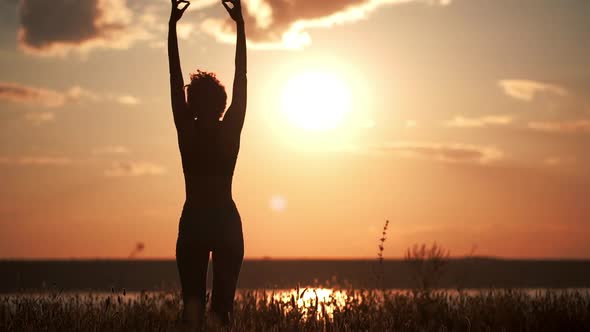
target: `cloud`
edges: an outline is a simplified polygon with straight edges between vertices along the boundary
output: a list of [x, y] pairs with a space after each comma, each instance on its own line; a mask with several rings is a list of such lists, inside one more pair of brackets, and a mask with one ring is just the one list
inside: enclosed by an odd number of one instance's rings
[[180, 21], [177, 25], [177, 35], [179, 39], [181, 39], [185, 40], [190, 38], [195, 29], [195, 26], [191, 23], [180, 23]]
[[[75, 103], [85, 101], [97, 102], [104, 101], [116, 102], [123, 105], [132, 106], [140, 104], [140, 100], [134, 96], [128, 95], [116, 95], [108, 94], [102, 95], [83, 88], [79, 86], [75, 86], [63, 91], [34, 87], [16, 83], [0, 82], [0, 101], [5, 101], [49, 108], [56, 108], [61, 107], [69, 103]], [[53, 120], [49, 112], [45, 112], [41, 114], [29, 113], [27, 119], [32, 121], [39, 120]]]
[[160, 175], [165, 173], [165, 169], [161, 166], [153, 163], [145, 162], [132, 162], [114, 162], [109, 169], [104, 170], [104, 175], [108, 177], [132, 177], [150, 175]]
[[94, 155], [95, 154], [127, 154], [130, 152], [128, 148], [124, 146], [119, 145], [116, 145], [112, 146], [106, 146], [97, 148], [93, 150]]
[[44, 111], [42, 112], [34, 112], [28, 113], [25, 115], [25, 119], [35, 125], [40, 125], [47, 122], [51, 122], [55, 120], [55, 112]]
[[503, 115], [498, 115], [496, 116], [487, 116], [472, 118], [468, 118], [461, 116], [456, 116], [451, 120], [445, 122], [445, 125], [449, 127], [470, 128], [477, 128], [486, 127], [492, 125], [506, 125], [511, 124], [513, 120], [513, 116]]
[[576, 162], [576, 158], [571, 156], [567, 157], [558, 157], [554, 156], [552, 157], [548, 157], [543, 160], [543, 164], [550, 167], [557, 167], [559, 166], [572, 164]]
[[407, 158], [428, 159], [438, 161], [456, 163], [468, 163], [485, 164], [503, 159], [503, 152], [494, 147], [486, 147], [464, 144], [450, 144], [423, 142], [396, 142], [379, 147], [379, 150], [393, 153], [399, 157]]
[[504, 93], [511, 97], [522, 101], [529, 102], [533, 100], [539, 93], [548, 93], [560, 96], [564, 96], [568, 94], [568, 91], [564, 88], [557, 85], [549, 84], [541, 82], [529, 80], [501, 80], [499, 83], [500, 87], [503, 89]]
[[[245, 11], [244, 18], [248, 27], [248, 37], [251, 47], [266, 49], [299, 49], [311, 44], [312, 40], [307, 31], [311, 28], [327, 28], [337, 25], [355, 22], [367, 18], [370, 13], [383, 6], [411, 2], [421, 2], [434, 5], [448, 5], [451, 0], [325, 0], [321, 1], [309, 0], [288, 1], [284, 0], [252, 0], [244, 2]], [[202, 25], [203, 30], [216, 38], [219, 42], [230, 43], [235, 43], [235, 24], [229, 19], [206, 19]]]
[[51, 1], [43, 0], [20, 0], [18, 13], [20, 22], [18, 37], [20, 47], [28, 53], [38, 55], [63, 55], [73, 50], [85, 52], [91, 49], [99, 47], [116, 48], [126, 48], [135, 40], [147, 38], [148, 33], [134, 22], [133, 12], [128, 8], [125, 0], [55, 0]]
[[0, 156], [0, 165], [9, 165], [32, 166], [63, 166], [72, 164], [73, 160], [69, 158], [63, 157], [37, 156], [30, 156], [12, 157]]
[[[220, 1], [218, 0], [192, 0], [190, 4], [190, 7], [186, 10], [189, 11], [193, 11], [202, 9], [210, 7], [214, 5], [219, 5]], [[169, 7], [170, 5], [170, 0], [161, 0], [161, 2], [166, 3]], [[245, 2], [244, 0], [241, 1]]]
[[87, 100], [96, 102], [101, 100], [103, 98], [99, 95], [89, 90], [83, 88], [79, 86], [74, 86], [65, 92], [68, 101], [79, 101], [83, 99], [87, 99]]
[[65, 91], [58, 91], [50, 89], [40, 88], [14, 83], [4, 82], [0, 82], [0, 101], [6, 101], [50, 108], [62, 107], [69, 102], [77, 102], [85, 99], [93, 101], [97, 101], [101, 99], [98, 95], [90, 91], [77, 86], [75, 86]]
[[564, 133], [568, 134], [585, 133], [590, 133], [590, 120], [572, 120], [570, 121], [557, 121], [535, 122], [531, 122], [527, 125], [530, 129], [544, 132], [553, 133]]
[[67, 97], [62, 93], [54, 90], [31, 87], [14, 83], [0, 82], [0, 100], [13, 102], [30, 104], [48, 107], [59, 107], [64, 105]]
[[124, 105], [133, 106], [140, 104], [140, 100], [138, 98], [128, 95], [124, 95], [116, 98], [117, 102]]
[[138, 98], [134, 96], [126, 94], [122, 95], [119, 95], [110, 93], [107, 93], [103, 94], [97, 94], [95, 95], [96, 97], [95, 101], [100, 101], [113, 102], [126, 106], [136, 106], [140, 104], [141, 104], [141, 100]]

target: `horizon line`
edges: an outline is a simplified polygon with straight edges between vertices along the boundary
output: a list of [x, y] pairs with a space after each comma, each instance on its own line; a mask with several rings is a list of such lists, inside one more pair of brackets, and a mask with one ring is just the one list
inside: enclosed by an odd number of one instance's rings
[[[13, 262], [17, 261], [24, 262], [44, 262], [85, 261], [175, 261], [176, 257], [66, 257], [1, 257], [0, 262]], [[472, 256], [452, 256], [447, 259], [452, 260], [461, 260], [476, 259], [487, 260], [510, 261], [590, 261], [590, 257], [583, 258], [581, 257], [511, 257], [497, 256], [476, 255]], [[245, 257], [243, 261], [375, 261], [379, 262], [379, 258], [375, 257], [312, 257], [308, 256], [296, 257], [282, 257], [258, 256], [256, 257]], [[396, 257], [383, 258], [383, 261], [403, 261], [407, 259], [404, 256]]]

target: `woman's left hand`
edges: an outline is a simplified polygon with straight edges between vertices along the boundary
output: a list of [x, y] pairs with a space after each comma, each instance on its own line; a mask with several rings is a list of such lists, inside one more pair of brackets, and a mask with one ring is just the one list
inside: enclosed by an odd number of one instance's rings
[[[222, 4], [225, 8], [229, 14], [232, 19], [237, 23], [244, 22], [242, 14], [241, 1], [239, 0], [221, 0]], [[228, 4], [228, 3], [232, 5], [231, 8]]]

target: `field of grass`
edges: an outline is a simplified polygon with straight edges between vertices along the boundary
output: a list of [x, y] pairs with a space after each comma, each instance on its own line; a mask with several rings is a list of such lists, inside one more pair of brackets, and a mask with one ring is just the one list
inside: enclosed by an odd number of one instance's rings
[[[336, 290], [319, 288], [284, 291], [238, 291], [234, 318], [230, 331], [590, 331], [590, 294], [586, 291], [543, 291], [536, 293], [504, 290], [469, 293], [444, 291], [410, 292], [367, 290]], [[0, 331], [177, 331], [181, 304], [180, 293], [104, 294], [61, 294], [55, 293], [16, 295], [0, 295]]]

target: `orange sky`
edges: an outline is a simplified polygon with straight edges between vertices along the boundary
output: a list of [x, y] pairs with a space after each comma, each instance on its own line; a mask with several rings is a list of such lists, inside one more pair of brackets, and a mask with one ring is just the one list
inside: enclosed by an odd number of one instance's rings
[[[286, 4], [278, 0], [244, 1], [247, 8], [247, 32], [250, 39], [248, 112], [234, 179], [234, 197], [243, 219], [246, 258], [370, 258], [375, 257], [381, 228], [386, 219], [391, 221], [385, 257], [400, 257], [411, 244], [437, 241], [459, 257], [477, 246], [477, 255], [536, 258], [590, 258], [590, 154], [590, 31], [587, 27], [590, 5], [588, 1], [508, 0], [397, 1], [393, 0], [297, 1]], [[127, 258], [138, 242], [146, 244], [139, 257], [172, 258], [184, 192], [181, 167], [169, 102], [167, 60], [164, 47], [169, 1], [159, 0], [83, 0], [73, 5], [66, 1], [16, 0], [0, 3], [0, 217], [0, 258]], [[181, 59], [185, 76], [198, 68], [216, 72], [229, 90], [233, 71], [232, 32], [224, 26], [225, 13], [216, 1], [195, 2], [179, 26]], [[295, 121], [285, 110], [285, 95], [295, 98], [305, 89], [289, 87], [289, 82], [306, 73], [334, 76], [349, 90], [349, 110], [333, 128], [311, 130], [302, 123], [318, 123], [313, 111]], [[339, 91], [320, 90], [328, 98]], [[340, 116], [336, 109], [328, 118]], [[321, 78], [314, 90], [322, 89]], [[54, 17], [50, 23], [40, 17]]]

